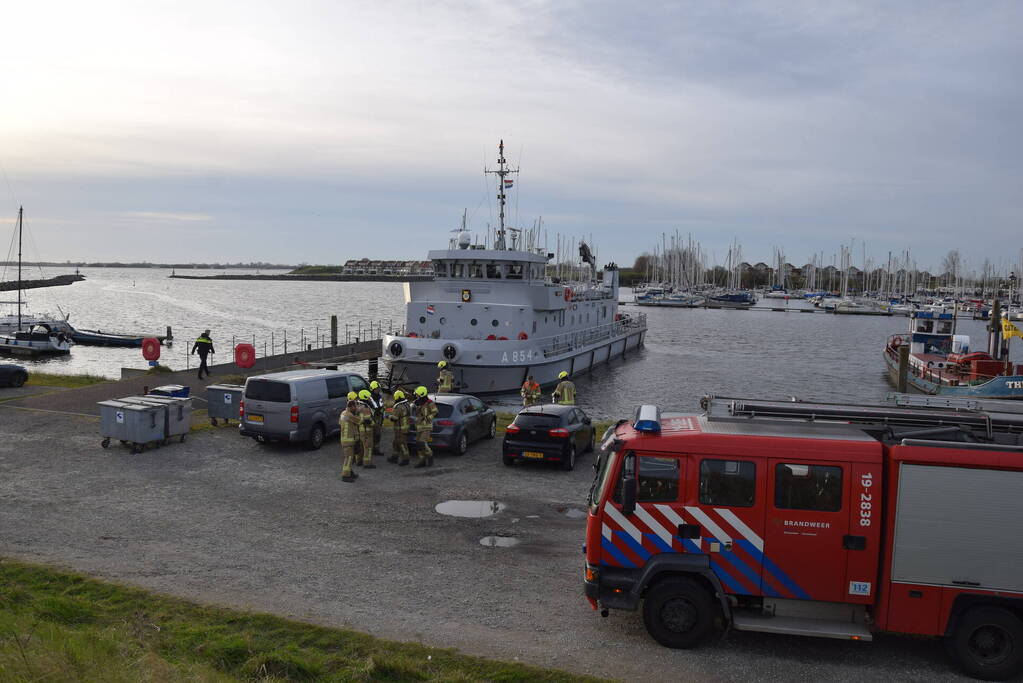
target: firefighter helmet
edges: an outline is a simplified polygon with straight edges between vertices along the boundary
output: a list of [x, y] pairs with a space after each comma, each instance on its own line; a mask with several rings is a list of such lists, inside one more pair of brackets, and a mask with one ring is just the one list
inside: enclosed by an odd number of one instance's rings
[[400, 390], [398, 390], [394, 392], [393, 397], [396, 401], [402, 400], [406, 398], [404, 392]]
[[563, 371], [559, 373], [559, 379], [564, 379], [568, 377], [568, 373], [567, 371]]
[[372, 380], [369, 385], [371, 390], [375, 390], [379, 388], [379, 384], [376, 380]]
[[371, 395], [369, 390], [364, 389], [359, 391], [358, 398], [363, 400], [367, 400], [371, 399]]
[[426, 397], [428, 393], [428, 389], [424, 386], [420, 386], [415, 389], [416, 396], [422, 397]]
[[447, 366], [447, 362], [443, 360], [442, 360], [438, 362], [437, 366], [442, 369], [446, 367]]
[[354, 401], [358, 399], [358, 394], [354, 391], [350, 391], [347, 395], [347, 399], [350, 401]]

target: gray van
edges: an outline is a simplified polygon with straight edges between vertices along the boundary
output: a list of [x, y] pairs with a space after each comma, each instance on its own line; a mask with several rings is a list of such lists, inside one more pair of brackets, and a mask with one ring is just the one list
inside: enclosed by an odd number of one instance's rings
[[326, 437], [339, 433], [339, 416], [346, 406], [348, 392], [369, 389], [368, 381], [357, 374], [332, 370], [311, 369], [266, 374], [247, 378], [240, 408], [239, 430], [242, 435], [265, 441], [305, 442], [310, 449], [319, 449]]

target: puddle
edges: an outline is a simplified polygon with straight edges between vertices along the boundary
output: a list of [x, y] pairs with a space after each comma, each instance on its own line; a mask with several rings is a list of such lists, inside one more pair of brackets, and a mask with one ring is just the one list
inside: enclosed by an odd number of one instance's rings
[[518, 538], [505, 536], [487, 536], [480, 539], [480, 544], [487, 547], [511, 547], [517, 545], [520, 541]]
[[581, 519], [587, 516], [586, 512], [578, 509], [570, 508], [563, 512], [567, 517], [574, 519]]
[[495, 501], [469, 501], [451, 500], [436, 504], [435, 511], [441, 514], [459, 517], [474, 518], [481, 518], [491, 516], [506, 508], [505, 504]]

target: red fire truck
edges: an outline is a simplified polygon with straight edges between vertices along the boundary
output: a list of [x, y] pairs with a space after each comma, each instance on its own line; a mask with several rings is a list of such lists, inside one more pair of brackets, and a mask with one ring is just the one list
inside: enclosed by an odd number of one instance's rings
[[585, 594], [594, 609], [641, 610], [651, 637], [667, 647], [690, 648], [722, 628], [869, 641], [876, 631], [944, 637], [954, 660], [970, 675], [994, 681], [1008, 678], [1023, 669], [1023, 406], [1006, 402], [902, 396], [898, 405], [864, 406], [706, 397], [703, 415], [660, 414], [655, 406], [641, 406], [633, 422], [622, 421], [606, 434], [590, 496], [585, 548]]

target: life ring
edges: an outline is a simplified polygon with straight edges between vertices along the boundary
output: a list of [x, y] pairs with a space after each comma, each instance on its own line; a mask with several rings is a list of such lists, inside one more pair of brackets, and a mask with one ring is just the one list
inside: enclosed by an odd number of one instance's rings
[[142, 340], [142, 351], [144, 359], [148, 361], [155, 361], [159, 359], [161, 350], [160, 346], [160, 342], [157, 338], [149, 337]]
[[572, 299], [573, 295], [573, 293], [571, 289], [566, 287], [564, 290], [564, 300], [569, 303]]
[[892, 339], [891, 346], [894, 349], [898, 349], [902, 343], [902, 339], [900, 336], [896, 336]]
[[486, 337], [486, 340], [497, 340], [497, 336], [493, 334], [491, 334]]
[[255, 349], [252, 344], [246, 343], [238, 343], [235, 348], [235, 364], [240, 368], [246, 369], [252, 367], [255, 363]]
[[523, 331], [518, 334], [518, 339], [521, 340], [527, 340], [528, 338], [528, 334]]
[[411, 332], [407, 334], [409, 338], [418, 338], [418, 334], [414, 332]]
[[499, 339], [497, 340], [508, 340], [508, 337], [503, 336], [501, 336], [497, 338]]

